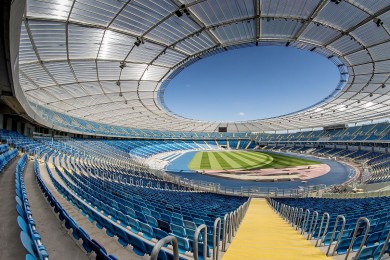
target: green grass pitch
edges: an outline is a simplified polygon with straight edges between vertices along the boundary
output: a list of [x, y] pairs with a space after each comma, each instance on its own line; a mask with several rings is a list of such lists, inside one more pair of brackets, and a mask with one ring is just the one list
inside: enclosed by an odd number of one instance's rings
[[306, 165], [321, 164], [318, 162], [299, 158], [283, 155], [262, 152], [244, 151], [206, 151], [204, 152], [197, 152], [192, 159], [188, 166], [189, 169], [194, 170], [221, 170], [242, 169], [247, 170], [252, 169], [275, 168], [285, 168], [297, 166], [304, 166]]

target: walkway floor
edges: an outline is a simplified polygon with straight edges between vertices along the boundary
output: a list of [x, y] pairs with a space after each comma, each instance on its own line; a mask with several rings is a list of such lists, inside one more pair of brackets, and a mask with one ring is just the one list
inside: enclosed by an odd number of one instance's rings
[[23, 246], [20, 240], [20, 230], [17, 223], [17, 218], [15, 194], [15, 177], [16, 165], [18, 161], [19, 157], [17, 157], [7, 165], [4, 171], [0, 173], [0, 242], [0, 259], [24, 259], [26, 254]]
[[72, 259], [76, 260], [89, 259], [87, 255], [68, 234], [68, 230], [63, 226], [61, 221], [57, 217], [47, 201], [39, 187], [34, 175], [33, 161], [28, 161], [25, 169], [24, 180], [27, 194], [34, 219], [37, 225], [37, 229], [41, 236], [43, 244], [45, 245], [51, 259]]
[[[44, 164], [40, 164], [39, 166], [41, 178], [44, 183], [64, 209], [77, 223], [81, 227], [88, 233], [91, 238], [99, 242], [107, 250], [108, 254], [112, 254], [121, 259], [149, 259], [149, 256], [140, 257], [133, 252], [130, 246], [125, 247], [121, 246], [115, 237], [110, 237], [106, 234], [105, 229], [98, 229], [95, 224], [90, 222], [86, 216], [82, 215], [80, 211], [76, 207], [71, 205], [57, 190], [54, 186], [51, 180]], [[51, 168], [53, 176], [61, 185], [67, 189], [63, 181], [58, 175], [51, 165]]]
[[223, 260], [250, 259], [297, 259], [301, 260], [306, 259], [329, 259], [319, 249], [315, 247], [292, 227], [276, 214], [268, 204], [265, 199], [252, 199], [247, 212], [239, 228], [237, 233], [227, 251], [223, 256]]

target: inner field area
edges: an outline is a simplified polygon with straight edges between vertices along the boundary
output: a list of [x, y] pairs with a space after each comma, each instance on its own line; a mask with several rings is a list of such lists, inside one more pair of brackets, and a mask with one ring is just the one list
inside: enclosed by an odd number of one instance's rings
[[201, 170], [249, 170], [273, 168], [278, 169], [301, 166], [320, 164], [319, 162], [305, 159], [278, 154], [261, 152], [245, 151], [202, 151], [196, 153], [188, 165], [188, 169], [196, 171]]

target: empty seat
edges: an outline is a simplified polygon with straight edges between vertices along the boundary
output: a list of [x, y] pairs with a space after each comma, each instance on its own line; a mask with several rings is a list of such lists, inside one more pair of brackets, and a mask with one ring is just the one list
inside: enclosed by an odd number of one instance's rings
[[147, 219], [147, 223], [152, 227], [154, 228], [158, 228], [158, 224], [157, 221], [154, 217], [147, 215], [145, 215], [146, 219]]
[[89, 253], [92, 251], [91, 244], [91, 240], [89, 236], [85, 230], [80, 227], [79, 226], [78, 233], [79, 237], [81, 238], [83, 242], [82, 245], [85, 250]]
[[130, 243], [128, 240], [128, 236], [126, 232], [121, 228], [114, 225], [113, 226], [115, 231], [115, 235], [118, 237], [118, 241], [121, 245], [125, 247], [126, 246]]
[[172, 212], [172, 216], [170, 217], [172, 217], [183, 220], [183, 215], [179, 213], [175, 212]]
[[182, 237], [176, 236], [178, 242], [179, 252], [183, 254], [187, 251], [190, 251], [190, 247], [188, 239]]
[[195, 230], [197, 229], [197, 226], [194, 222], [186, 220], [183, 220], [184, 226], [185, 228], [189, 228]]
[[376, 232], [372, 234], [368, 236], [368, 237], [365, 244], [367, 245], [365, 246], [371, 246], [379, 242], [379, 240], [381, 236], [382, 232]]
[[136, 211], [136, 215], [138, 220], [142, 222], [147, 223], [147, 220], [145, 216], [142, 212]]
[[33, 248], [33, 241], [32, 241], [27, 233], [23, 231], [21, 231], [20, 234], [20, 239], [24, 247], [28, 254], [35, 256], [36, 254], [36, 253]]
[[337, 254], [345, 254], [347, 251], [351, 242], [351, 238], [342, 238], [339, 243], [336, 249]]
[[131, 218], [133, 217], [127, 216], [126, 215], [127, 219], [127, 222], [130, 227], [132, 232], [137, 233], [139, 233], [141, 229], [139, 225], [139, 224], [138, 220]]
[[187, 237], [187, 234], [185, 229], [181, 226], [175, 225], [176, 224], [171, 224], [171, 229], [173, 234], [181, 237]]
[[388, 234], [390, 231], [388, 228], [387, 230], [383, 230], [380, 237], [379, 242], [380, 243], [384, 243], [388, 235]]
[[372, 258], [374, 253], [378, 246], [379, 245], [373, 245], [363, 248], [362, 250], [357, 258], [354, 259], [356, 260], [364, 260]]
[[168, 233], [158, 228], [154, 228], [154, 231], [156, 239], [159, 240], [169, 235]]
[[171, 223], [172, 221], [171, 217], [168, 215], [163, 213], [159, 214], [161, 215], [161, 220], [168, 222], [166, 223]]
[[193, 218], [194, 223], [199, 226], [200, 225], [205, 224], [205, 221], [203, 219], [197, 218]]
[[[332, 236], [332, 232], [328, 232], [325, 236], [323, 240], [323, 244], [327, 246], [331, 243], [330, 242]], [[339, 232], [337, 231], [336, 230], [333, 241], [337, 240], [338, 238]]]
[[143, 237], [147, 239], [147, 240], [151, 240], [156, 237], [155, 236], [155, 235], [153, 230], [152, 227], [147, 224], [140, 222], [139, 223], [141, 228], [142, 234], [143, 232]]
[[128, 238], [130, 243], [133, 247], [132, 249], [136, 254], [140, 256], [144, 256], [148, 251], [144, 242], [138, 238], [134, 236], [129, 235]]
[[172, 217], [171, 220], [172, 218], [172, 223], [179, 226], [184, 226], [183, 220], [178, 218]]
[[120, 221], [120, 225], [124, 227], [127, 227], [128, 226], [127, 221], [126, 215], [119, 211], [117, 212], [118, 220]]

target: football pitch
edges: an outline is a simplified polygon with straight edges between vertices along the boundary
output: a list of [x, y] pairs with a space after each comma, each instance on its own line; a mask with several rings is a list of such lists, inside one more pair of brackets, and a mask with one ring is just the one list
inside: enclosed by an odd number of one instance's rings
[[319, 162], [309, 160], [290, 156], [262, 152], [242, 151], [207, 151], [203, 152], [197, 152], [189, 163], [188, 168], [192, 170], [225, 170], [240, 169], [247, 170], [252, 169], [275, 168], [284, 168], [309, 165], [320, 164]]

